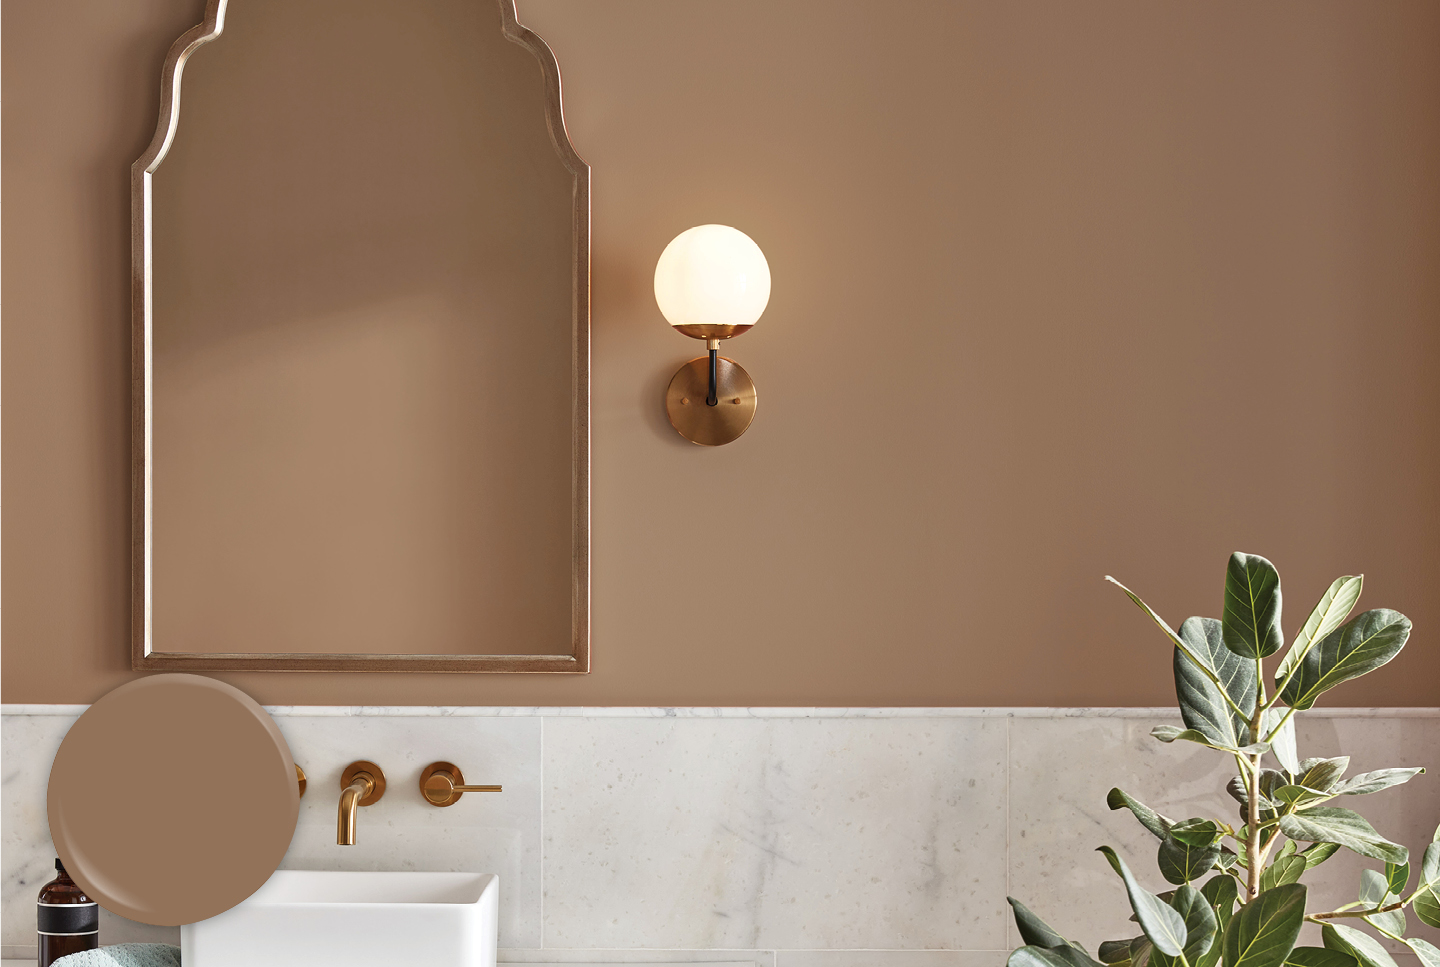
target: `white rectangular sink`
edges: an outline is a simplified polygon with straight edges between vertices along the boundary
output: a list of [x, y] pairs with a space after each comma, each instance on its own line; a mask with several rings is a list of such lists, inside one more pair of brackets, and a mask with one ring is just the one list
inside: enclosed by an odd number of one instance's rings
[[182, 961], [186, 967], [359, 967], [495, 967], [498, 936], [498, 878], [492, 874], [425, 872], [331, 872], [279, 870], [255, 894], [230, 910], [210, 919], [181, 927]]

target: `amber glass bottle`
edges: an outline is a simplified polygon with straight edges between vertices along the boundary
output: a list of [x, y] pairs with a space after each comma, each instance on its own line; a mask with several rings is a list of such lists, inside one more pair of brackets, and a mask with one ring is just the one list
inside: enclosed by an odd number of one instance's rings
[[38, 898], [37, 928], [38, 934], [38, 967], [48, 967], [53, 961], [65, 955], [98, 947], [98, 907], [68, 875], [59, 859], [55, 861], [57, 876], [43, 887]]

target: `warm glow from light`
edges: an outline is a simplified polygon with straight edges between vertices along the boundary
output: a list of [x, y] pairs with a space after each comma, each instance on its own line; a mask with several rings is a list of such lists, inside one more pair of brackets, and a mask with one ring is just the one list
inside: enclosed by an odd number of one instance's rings
[[654, 281], [655, 294], [660, 310], [672, 326], [705, 326], [748, 327], [754, 324], [765, 310], [771, 291], [770, 271], [764, 254], [755, 242], [739, 230], [727, 226], [710, 224], [694, 227], [680, 234], [668, 244], [658, 260]]

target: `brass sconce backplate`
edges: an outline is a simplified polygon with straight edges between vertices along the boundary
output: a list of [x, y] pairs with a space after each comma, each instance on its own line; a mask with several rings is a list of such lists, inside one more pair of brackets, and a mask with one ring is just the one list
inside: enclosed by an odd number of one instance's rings
[[729, 443], [740, 437], [753, 421], [757, 404], [757, 394], [754, 382], [740, 365], [723, 356], [717, 359], [717, 405], [707, 405], [706, 399], [709, 389], [709, 356], [694, 358], [680, 368], [670, 382], [666, 396], [666, 409], [671, 423], [682, 436], [694, 443], [705, 446], [717, 446]]

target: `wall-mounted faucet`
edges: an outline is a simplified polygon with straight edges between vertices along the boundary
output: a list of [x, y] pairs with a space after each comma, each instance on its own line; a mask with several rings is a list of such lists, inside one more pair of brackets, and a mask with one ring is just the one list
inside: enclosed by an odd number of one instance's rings
[[357, 807], [371, 805], [381, 799], [385, 790], [385, 776], [379, 766], [369, 761], [357, 760], [345, 768], [341, 780], [341, 790], [337, 821], [337, 844], [344, 846], [355, 845], [355, 826]]

